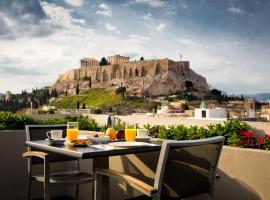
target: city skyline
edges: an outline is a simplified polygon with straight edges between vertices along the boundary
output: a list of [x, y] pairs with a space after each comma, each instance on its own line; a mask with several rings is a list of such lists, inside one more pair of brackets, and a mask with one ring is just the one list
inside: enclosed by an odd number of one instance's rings
[[53, 0], [41, 1], [26, 1], [22, 4], [17, 0], [10, 1], [6, 0], [0, 2], [0, 48], [1, 52], [0, 59], [0, 93], [10, 89], [14, 94], [24, 89], [31, 90], [32, 88], [52, 85], [59, 75], [69, 69], [79, 67], [79, 59], [85, 57], [94, 57], [99, 59], [104, 56], [119, 54], [127, 56], [137, 60], [142, 56], [146, 59], [161, 58], [167, 57], [178, 61], [181, 55], [183, 60], [189, 60], [194, 71], [204, 76], [212, 87], [225, 91], [229, 94], [239, 94], [263, 92], [270, 92], [269, 88], [270, 82], [268, 75], [270, 71], [269, 65], [270, 43], [270, 28], [268, 24], [270, 1], [262, 0], [248, 2], [243, 0], [229, 0], [225, 1], [209, 0], [194, 1], [176, 0], [165, 1], [157, 0], [102, 1], [70, 0], [57, 1]]

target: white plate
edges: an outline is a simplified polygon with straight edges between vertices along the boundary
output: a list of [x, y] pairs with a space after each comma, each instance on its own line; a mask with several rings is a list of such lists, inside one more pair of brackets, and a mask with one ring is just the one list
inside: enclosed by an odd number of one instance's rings
[[88, 140], [95, 144], [102, 143], [108, 143], [110, 140], [111, 139], [107, 136], [102, 136], [96, 137], [90, 136], [86, 136]]
[[114, 147], [123, 148], [136, 148], [140, 147], [149, 146], [149, 143], [143, 142], [115, 142], [107, 144]]

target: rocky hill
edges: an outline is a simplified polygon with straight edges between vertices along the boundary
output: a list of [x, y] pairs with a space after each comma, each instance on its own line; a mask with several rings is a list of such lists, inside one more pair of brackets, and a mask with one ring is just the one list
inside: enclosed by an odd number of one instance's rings
[[198, 92], [198, 94], [205, 94], [209, 89], [206, 79], [202, 76], [194, 72], [189, 66], [189, 61], [175, 61], [168, 59], [159, 59], [155, 60], [127, 61], [115, 64], [112, 64], [104, 66], [85, 66], [78, 69], [72, 69], [61, 75], [51, 89], [55, 89], [60, 93], [76, 94], [76, 87], [79, 86], [80, 92], [86, 91], [90, 88], [101, 88], [114, 89], [121, 85], [127, 88], [130, 93], [139, 94], [147, 94], [152, 96], [169, 95], [184, 91], [186, 90], [186, 82], [191, 82], [194, 90]]

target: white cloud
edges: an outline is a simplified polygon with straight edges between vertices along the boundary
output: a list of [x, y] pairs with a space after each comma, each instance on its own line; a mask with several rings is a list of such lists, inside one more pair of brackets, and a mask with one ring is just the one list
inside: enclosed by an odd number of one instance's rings
[[134, 0], [129, 3], [134, 4], [136, 3], [139, 4], [147, 4], [152, 7], [161, 7], [165, 5], [165, 1], [159, 0]]
[[96, 14], [98, 14], [106, 16], [111, 16], [112, 15], [112, 11], [111, 7], [104, 3], [101, 3], [98, 7], [98, 11], [97, 9]]
[[239, 8], [235, 7], [231, 6], [233, 7], [228, 8], [227, 11], [233, 14], [243, 14], [244, 12], [245, 11]]
[[163, 23], [161, 23], [156, 26], [156, 30], [159, 32], [162, 32], [167, 25]]
[[45, 13], [48, 17], [49, 18], [47, 22], [48, 23], [54, 26], [58, 26], [67, 28], [74, 25], [75, 24], [85, 24], [85, 20], [83, 19], [81, 19], [73, 18], [71, 14], [72, 12], [72, 10], [64, 8], [60, 6], [58, 6], [52, 3], [48, 3], [45, 1], [44, 1], [40, 3]]
[[85, 0], [65, 0], [66, 3], [76, 7], [79, 7], [83, 5], [84, 1]]
[[184, 38], [177, 38], [177, 40], [180, 44], [185, 45], [195, 45], [196, 43], [190, 39]]
[[0, 16], [6, 25], [11, 28], [15, 26], [17, 23], [12, 19], [6, 15], [4, 13], [0, 12]]
[[129, 37], [132, 41], [135, 41], [142, 44], [146, 44], [144, 43], [147, 42], [151, 40], [151, 39], [147, 37], [134, 34], [130, 34]]
[[[132, 30], [132, 34], [109, 34], [118, 32], [117, 26], [114, 24], [107, 23], [97, 24], [103, 30], [94, 30], [87, 25], [89, 24], [83, 24], [84, 20], [74, 18], [72, 10], [63, 8], [52, 3], [48, 3], [43, 1], [42, 6], [48, 18], [36, 27], [43, 31], [44, 24], [54, 31], [41, 37], [31, 37], [23, 35], [13, 40], [1, 40], [0, 51], [0, 70], [2, 74], [0, 81], [0, 92], [10, 90], [14, 93], [26, 88], [28, 91], [37, 86], [39, 87], [53, 84], [60, 73], [64, 73], [69, 69], [79, 67], [79, 59], [83, 57], [94, 57], [98, 59], [104, 56], [117, 54], [126, 55], [132, 55], [136, 59], [142, 56], [146, 59], [155, 57], [160, 58], [168, 57], [174, 60], [179, 60], [179, 54], [181, 53], [184, 60], [190, 61], [191, 69], [207, 78], [208, 83], [219, 89], [227, 91], [229, 93], [248, 93], [254, 91], [262, 92], [269, 91], [270, 80], [269, 77], [270, 70], [267, 65], [269, 62], [269, 47], [258, 47], [254, 41], [246, 41], [242, 38], [229, 38], [225, 35], [219, 36], [197, 34], [193, 31], [182, 27], [175, 32], [163, 30], [172, 23], [168, 21], [150, 21], [144, 22], [150, 26], [144, 30], [136, 31]], [[164, 31], [164, 34], [156, 34], [156, 31]], [[248, 43], [253, 48], [252, 52], [248, 47]], [[21, 74], [16, 72], [17, 69], [21, 69]], [[31, 75], [31, 72], [37, 75]], [[27, 74], [22, 75], [23, 72]], [[16, 20], [15, 23], [19, 24]]]
[[116, 27], [108, 23], [106, 23], [105, 26], [106, 30], [110, 31], [111, 32], [115, 32], [113, 33], [120, 34], [121, 33]]
[[142, 18], [145, 20], [152, 20], [152, 13], [148, 13], [144, 15], [142, 15]]

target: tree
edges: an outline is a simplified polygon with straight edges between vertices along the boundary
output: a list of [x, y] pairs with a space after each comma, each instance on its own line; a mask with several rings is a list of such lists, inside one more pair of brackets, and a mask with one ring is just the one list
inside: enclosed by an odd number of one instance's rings
[[143, 55], [140, 59], [140, 61], [143, 61], [144, 59]]
[[189, 110], [189, 105], [186, 103], [182, 103], [181, 106], [183, 110]]
[[185, 81], [185, 87], [188, 89], [193, 87], [193, 83], [190, 81]]
[[109, 65], [109, 64], [105, 57], [102, 57], [100, 62], [99, 65], [100, 66], [104, 66]]
[[194, 91], [193, 84], [191, 81], [185, 81], [186, 92], [190, 92]]
[[245, 99], [243, 94], [241, 94], [240, 98], [243, 102], [244, 100]]
[[57, 90], [54, 88], [53, 90], [52, 88], [51, 95], [49, 96], [57, 98], [58, 96]]
[[80, 109], [80, 103], [81, 102], [77, 101], [76, 108], [79, 109]]
[[83, 103], [82, 108], [82, 109], [86, 109], [86, 107], [85, 103]]
[[91, 88], [92, 84], [91, 75], [89, 78], [89, 88]]
[[126, 87], [121, 86], [119, 87], [115, 90], [116, 95], [117, 94], [121, 94], [122, 98], [123, 99], [124, 99], [124, 95], [126, 91]]
[[66, 89], [65, 94], [65, 96], [68, 96], [68, 93]]
[[220, 96], [221, 96], [222, 92], [220, 90], [216, 89], [211, 89], [213, 90], [210, 90], [211, 95]]
[[80, 91], [79, 87], [79, 83], [76, 87], [76, 95], [78, 95]]

